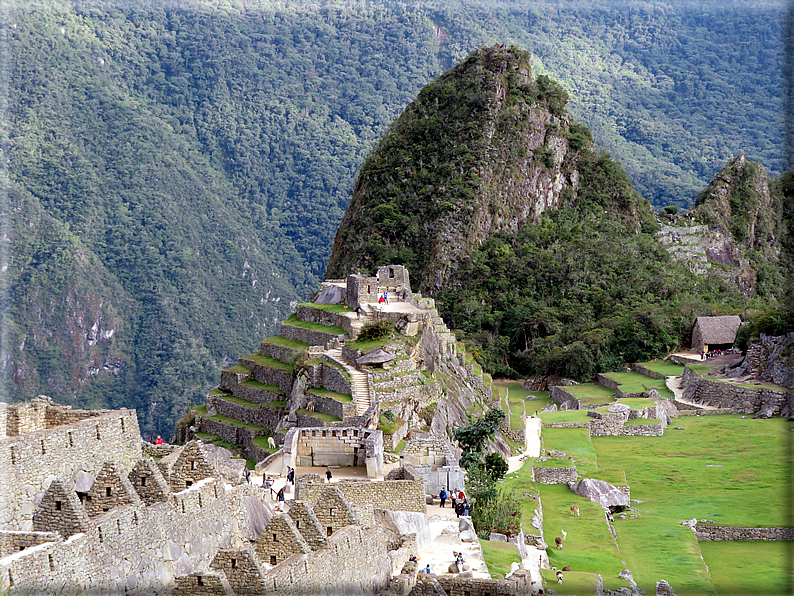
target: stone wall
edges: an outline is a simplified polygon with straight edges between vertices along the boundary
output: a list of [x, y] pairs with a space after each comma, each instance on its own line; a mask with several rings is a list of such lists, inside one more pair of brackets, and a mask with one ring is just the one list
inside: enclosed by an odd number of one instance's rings
[[628, 420], [628, 413], [602, 413], [591, 410], [587, 414], [595, 419], [589, 422], [590, 436], [619, 436], [623, 434], [622, 431], [624, 423]]
[[728, 541], [732, 540], [751, 541], [794, 541], [794, 528], [788, 527], [779, 527], [757, 528], [738, 527], [720, 526], [708, 524], [695, 524], [694, 529], [697, 540], [702, 541]]
[[170, 594], [173, 576], [207, 568], [220, 547], [238, 538], [238, 529], [244, 536], [249, 533], [247, 514], [234, 511], [232, 504], [241, 502], [232, 498], [236, 490], [228, 494], [222, 483], [208, 478], [181, 492], [169, 495], [169, 501], [152, 506], [142, 504], [117, 507], [92, 519], [88, 530], [65, 541], [61, 538], [26, 550], [0, 560], [0, 579], [20, 592], [45, 593], [104, 591], [110, 593]]
[[62, 538], [57, 532], [24, 532], [18, 531], [0, 530], [0, 557], [4, 557], [8, 555], [31, 547], [50, 542], [55, 542]]
[[241, 372], [235, 369], [239, 367], [233, 367], [221, 371], [221, 381], [219, 385], [219, 389], [226, 391], [233, 392], [236, 387], [244, 382], [252, 379], [253, 377], [252, 372], [246, 367], [242, 367], [248, 372]]
[[414, 385], [394, 388], [392, 391], [377, 391], [379, 385], [375, 384], [376, 398], [379, 401], [416, 401], [421, 405], [425, 405], [439, 399], [442, 393], [440, 385], [437, 383], [426, 385]]
[[570, 482], [576, 482], [578, 476], [577, 471], [575, 466], [567, 467], [554, 467], [532, 466], [532, 475], [533, 481], [543, 484], [566, 484]]
[[327, 397], [312, 393], [306, 393], [307, 405], [309, 401], [314, 403], [316, 411], [325, 413], [336, 416], [343, 420], [358, 419], [355, 402], [341, 402], [331, 397]]
[[377, 303], [378, 299], [379, 284], [377, 278], [363, 275], [349, 275], [347, 279], [345, 299], [346, 304], [352, 309], [365, 303]]
[[227, 400], [221, 395], [211, 395], [207, 397], [207, 409], [208, 413], [213, 410], [218, 414], [249, 424], [265, 427], [270, 430], [271, 433], [275, 431], [287, 407], [274, 407], [263, 404], [259, 404], [257, 408], [253, 408]]
[[589, 423], [583, 422], [557, 422], [553, 423], [543, 423], [543, 428], [589, 428]]
[[753, 414], [762, 410], [770, 412], [770, 415], [778, 415], [793, 398], [791, 392], [760, 388], [756, 389], [743, 387], [727, 382], [714, 381], [701, 378], [697, 373], [686, 367], [682, 376], [683, 398], [694, 403], [722, 408], [732, 408], [736, 413]]
[[267, 403], [283, 401], [287, 401], [287, 396], [279, 389], [272, 391], [262, 388], [252, 387], [242, 384], [229, 389], [235, 396], [256, 403]]
[[665, 425], [661, 422], [658, 424], [627, 424], [622, 427], [621, 436], [663, 436]]
[[618, 398], [623, 398], [647, 396], [645, 392], [625, 392], [620, 388], [621, 384], [604, 374], [598, 373], [596, 377], [599, 384], [612, 390], [615, 391]]
[[123, 469], [128, 471], [141, 456], [142, 443], [135, 410], [110, 411], [69, 424], [44, 429], [25, 434], [0, 439], [0, 529], [28, 531], [32, 529], [32, 517], [36, 502], [49, 485], [49, 478], [58, 476], [71, 480], [79, 470], [97, 474], [106, 460], [113, 459]]
[[354, 427], [335, 427], [333, 428], [301, 428], [297, 431], [298, 437], [295, 455], [297, 466], [360, 466], [365, 465], [367, 456], [365, 442], [367, 437], [376, 431]]
[[519, 569], [509, 579], [503, 580], [464, 578], [453, 576], [444, 575], [437, 577], [438, 582], [448, 596], [495, 596], [500, 595], [521, 596], [531, 593], [532, 586], [530, 572]]
[[[378, 509], [401, 511], [413, 511], [426, 513], [426, 503], [423, 483], [410, 480], [385, 480], [381, 482], [355, 481], [345, 481], [335, 482], [330, 485], [338, 488], [352, 506], [371, 506]], [[297, 487], [296, 498], [306, 501], [312, 505], [316, 504], [321, 494], [328, 484], [308, 482]]]
[[[353, 327], [353, 319], [342, 313], [321, 309], [307, 304], [299, 304], [297, 307], [296, 316], [299, 321], [315, 323], [326, 326], [334, 326], [342, 328], [350, 337], [355, 336], [356, 333]], [[313, 345], [325, 345], [323, 344], [310, 344]]]
[[563, 407], [560, 409], [573, 410], [580, 410], [580, 402], [570, 393], [560, 386], [555, 385], [551, 389], [551, 398]]
[[289, 370], [285, 370], [281, 368], [259, 365], [253, 358], [244, 357], [237, 360], [241, 365], [251, 370], [253, 379], [265, 385], [271, 385], [279, 387], [282, 392], [288, 395], [291, 393], [293, 382], [293, 375]]
[[657, 372], [651, 370], [639, 364], [632, 364], [631, 366], [633, 370], [648, 377], [658, 379], [665, 379], [665, 376]]
[[244, 426], [231, 424], [198, 414], [196, 415], [195, 426], [201, 431], [216, 435], [227, 442], [245, 447], [252, 445], [255, 438], [262, 436], [266, 436], [268, 433], [267, 429], [263, 430], [252, 429]]
[[302, 349], [283, 346], [273, 343], [271, 343], [266, 340], [260, 343], [259, 354], [270, 357], [285, 363], [292, 364], [297, 357], [302, 353]]
[[345, 339], [345, 334], [340, 334], [331, 332], [319, 331], [282, 322], [279, 335], [287, 339], [300, 341], [308, 344], [312, 346], [317, 345], [325, 346], [336, 339], [342, 341]]
[[353, 391], [350, 380], [342, 373], [340, 369], [333, 365], [328, 363], [323, 363], [320, 368], [320, 386], [335, 392], [345, 394], [352, 395]]
[[387, 539], [381, 526], [366, 528], [358, 526], [346, 526], [328, 537], [328, 547], [305, 555], [295, 555], [267, 572], [264, 578], [269, 592], [294, 596], [315, 596], [319, 594], [378, 594], [388, 587], [391, 574], [391, 562], [386, 547]]

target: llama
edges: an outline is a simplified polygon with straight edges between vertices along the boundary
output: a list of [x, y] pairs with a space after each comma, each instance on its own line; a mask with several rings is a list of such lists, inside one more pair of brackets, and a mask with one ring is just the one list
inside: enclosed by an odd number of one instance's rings
[[276, 444], [274, 439], [271, 435], [267, 440], [268, 446], [270, 449], [274, 449], [276, 448]]
[[571, 511], [572, 515], [574, 515], [578, 517], [580, 514], [578, 505], [574, 505], [576, 504], [572, 505], [571, 506]]
[[315, 402], [313, 401], [309, 401], [307, 404], [307, 410], [311, 412], [314, 412], [315, 410]]
[[563, 546], [563, 542], [562, 538], [558, 537], [555, 537], [555, 543], [557, 547], [558, 550], [562, 550]]

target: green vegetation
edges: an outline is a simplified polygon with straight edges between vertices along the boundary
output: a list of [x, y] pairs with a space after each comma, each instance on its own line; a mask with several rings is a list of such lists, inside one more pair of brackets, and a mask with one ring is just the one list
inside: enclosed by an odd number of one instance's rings
[[684, 367], [683, 366], [670, 361], [653, 361], [649, 362], [637, 363], [652, 371], [667, 376], [679, 376], [683, 374]]
[[620, 390], [626, 393], [643, 393], [654, 387], [662, 397], [673, 398], [673, 394], [666, 387], [665, 380], [652, 378], [633, 371], [631, 372], [613, 372], [603, 373], [609, 378], [614, 380], [620, 384]]
[[311, 303], [303, 303], [299, 306], [303, 306], [325, 311], [341, 313], [352, 312], [344, 303], [340, 304], [321, 304], [315, 303], [309, 302]]
[[298, 327], [313, 331], [322, 332], [337, 335], [344, 335], [347, 333], [341, 327], [328, 325], [323, 325], [318, 323], [303, 321], [299, 321], [294, 314], [281, 323], [284, 325]]
[[265, 339], [263, 343], [299, 350], [307, 349], [310, 346], [306, 343], [298, 340], [289, 339], [281, 336], [273, 336]]
[[378, 429], [382, 431], [385, 434], [393, 434], [399, 430], [405, 422], [405, 421], [399, 418], [390, 419], [382, 413], [379, 419]]
[[596, 400], [609, 401], [616, 396], [615, 395], [614, 391], [608, 388], [598, 384], [584, 383], [583, 384], [564, 387], [563, 389], [581, 401], [584, 400]]
[[563, 451], [573, 458], [579, 473], [586, 476], [595, 471], [598, 467], [596, 452], [587, 428], [543, 428], [542, 433], [543, 446], [546, 451], [556, 450]]
[[[571, 422], [587, 422], [591, 419], [587, 414], [586, 408], [581, 410], [568, 410], [553, 412], [539, 412], [538, 415], [544, 423]], [[543, 433], [545, 437], [546, 430], [544, 429]]]
[[268, 438], [273, 435], [269, 434], [267, 435], [258, 437], [253, 440], [253, 443], [260, 448], [265, 450], [271, 453], [275, 453], [278, 449], [278, 446], [274, 449], [268, 445]]
[[251, 372], [252, 371], [248, 368], [239, 364], [226, 369], [225, 369], [227, 372], [239, 374], [247, 374]]
[[206, 442], [235, 452], [239, 452], [243, 450], [243, 446], [228, 442], [222, 439], [218, 436], [210, 433], [198, 432], [194, 435]]
[[506, 574], [510, 572], [511, 564], [515, 562], [521, 563], [521, 560], [515, 545], [511, 543], [505, 543], [483, 540], [481, 543], [484, 560], [493, 579], [503, 579]]
[[492, 408], [481, 417], [475, 421], [469, 416], [471, 424], [468, 426], [455, 428], [452, 435], [463, 451], [460, 460], [460, 466], [467, 469], [475, 466], [482, 461], [483, 452], [487, 439], [492, 438], [496, 430], [507, 417], [506, 413], [497, 408]]
[[271, 385], [267, 385], [255, 380], [250, 380], [242, 383], [241, 385], [254, 389], [263, 390], [280, 395], [284, 395], [284, 393], [279, 387]]
[[299, 412], [306, 416], [315, 418], [323, 422], [340, 422], [341, 418], [337, 417], [337, 416], [317, 411], [310, 411], [302, 408], [297, 410]]
[[751, 542], [735, 541], [723, 542], [700, 542], [699, 547], [717, 593], [722, 595], [747, 594], [783, 595], [789, 594], [792, 586], [791, 569], [791, 543], [758, 541]]
[[320, 396], [329, 398], [339, 402], [346, 403], [350, 403], [354, 401], [352, 395], [339, 393], [323, 388], [312, 388], [306, 391], [307, 394], [312, 394]]
[[391, 337], [395, 330], [393, 323], [384, 319], [382, 319], [377, 321], [365, 323], [359, 333], [358, 338], [361, 342], [370, 342], [370, 341], [383, 339], [387, 337]]

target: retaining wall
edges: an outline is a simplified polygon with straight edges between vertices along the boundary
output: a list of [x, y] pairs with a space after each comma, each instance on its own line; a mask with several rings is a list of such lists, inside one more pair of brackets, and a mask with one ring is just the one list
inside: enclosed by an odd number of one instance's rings
[[318, 331], [298, 326], [283, 322], [280, 329], [279, 335], [284, 338], [303, 342], [313, 346], [317, 345], [324, 346], [336, 339], [340, 341], [344, 341], [346, 335], [330, 332]]
[[566, 484], [570, 482], [576, 482], [578, 476], [577, 471], [575, 466], [567, 467], [552, 467], [532, 466], [532, 475], [533, 481], [543, 484]]
[[631, 367], [634, 371], [654, 379], [663, 379], [667, 378], [665, 376], [657, 372], [651, 370], [639, 364], [633, 364]]
[[702, 541], [728, 541], [732, 540], [751, 541], [794, 541], [794, 528], [788, 527], [754, 528], [721, 526], [705, 524], [696, 524], [694, 529], [697, 540]]
[[[426, 513], [426, 501], [423, 483], [410, 480], [385, 480], [381, 482], [359, 481], [346, 481], [334, 482], [333, 486], [338, 487], [346, 499], [354, 506], [369, 506], [379, 509], [398, 511], [410, 511]], [[313, 507], [316, 503], [323, 491], [328, 485], [321, 483], [306, 483], [299, 486], [299, 498], [308, 501]]]
[[[352, 337], [356, 334], [352, 324], [354, 319], [347, 316], [343, 313], [334, 312], [321, 309], [304, 304], [298, 304], [296, 312], [296, 316], [299, 321], [316, 323], [327, 326], [336, 326], [342, 328], [346, 334]], [[310, 344], [313, 345], [323, 345], [321, 344]]]
[[572, 394], [567, 391], [562, 387], [558, 386], [554, 386], [551, 390], [551, 398], [560, 405], [565, 405], [565, 409], [570, 410], [577, 410], [581, 409], [579, 400], [575, 398]]
[[778, 415], [787, 404], [791, 406], [794, 402], [794, 394], [785, 391], [762, 388], [757, 389], [740, 386], [730, 383], [704, 379], [686, 366], [682, 376], [683, 398], [694, 403], [722, 408], [732, 408], [736, 413], [753, 414], [762, 409], [768, 409]]
[[275, 407], [259, 404], [257, 408], [253, 408], [223, 399], [223, 396], [214, 395], [207, 397], [207, 410], [209, 415], [211, 407], [219, 414], [249, 424], [265, 427], [272, 433], [275, 431], [285, 411], [286, 407]]
[[262, 341], [260, 345], [259, 353], [263, 355], [271, 357], [285, 363], [291, 364], [295, 359], [304, 350], [296, 348], [292, 348]]

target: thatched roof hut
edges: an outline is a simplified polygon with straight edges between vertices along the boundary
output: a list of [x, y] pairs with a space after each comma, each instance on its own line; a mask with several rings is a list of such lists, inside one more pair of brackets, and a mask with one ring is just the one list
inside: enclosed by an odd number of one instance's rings
[[737, 332], [742, 322], [738, 315], [728, 316], [698, 317], [697, 318], [692, 331], [692, 349], [698, 351], [704, 352], [716, 349], [727, 349], [733, 346]]

